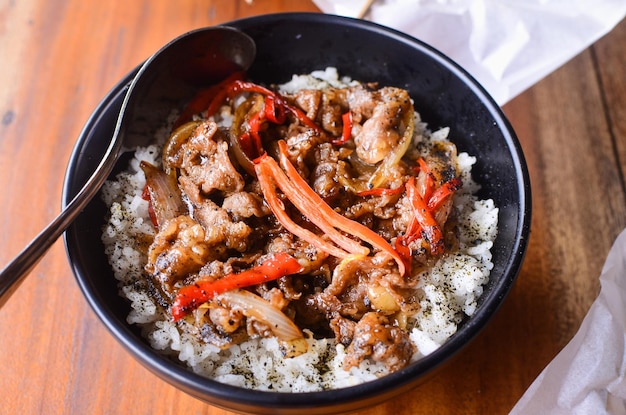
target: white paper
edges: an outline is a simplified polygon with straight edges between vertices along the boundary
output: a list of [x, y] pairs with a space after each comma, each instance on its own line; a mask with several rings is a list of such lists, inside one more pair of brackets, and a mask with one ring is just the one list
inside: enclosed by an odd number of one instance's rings
[[592, 305], [577, 334], [543, 371], [512, 410], [511, 415], [533, 415], [537, 414], [558, 415], [599, 415], [604, 414], [619, 415], [626, 414], [626, 350], [625, 346], [626, 334], [626, 231], [622, 231], [615, 242], [607, 258], [600, 277], [601, 289], [599, 296]]
[[[433, 46], [457, 62], [469, 72], [485, 87], [498, 103], [502, 105], [541, 79], [586, 48], [613, 28], [626, 14], [626, 0], [376, 0], [371, 6], [364, 18], [406, 33]], [[314, 0], [318, 7], [326, 13], [355, 17], [368, 0]]]

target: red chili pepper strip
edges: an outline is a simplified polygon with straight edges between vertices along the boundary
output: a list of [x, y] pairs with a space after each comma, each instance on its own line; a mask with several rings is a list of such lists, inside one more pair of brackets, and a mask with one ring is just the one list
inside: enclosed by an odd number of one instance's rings
[[288, 104], [285, 104], [287, 110], [289, 110], [299, 121], [320, 134], [325, 134], [321, 127], [308, 117], [303, 111], [296, 107]]
[[278, 221], [290, 232], [302, 239], [307, 241], [322, 251], [339, 258], [346, 258], [349, 254], [344, 250], [336, 246], [312, 232], [296, 224], [285, 211], [284, 205], [276, 193], [272, 180], [276, 180], [272, 170], [268, 164], [268, 162], [275, 164], [274, 160], [266, 154], [264, 154], [254, 161], [254, 168], [265, 200]]
[[200, 91], [194, 96], [181, 113], [174, 125], [173, 130], [192, 119], [193, 115], [198, 114], [205, 110], [209, 106], [216, 96], [225, 86], [230, 84], [236, 80], [242, 80], [245, 76], [245, 72], [240, 71], [234, 73], [219, 83]]
[[332, 145], [342, 145], [346, 143], [351, 137], [352, 128], [353, 124], [352, 117], [352, 113], [349, 111], [342, 115], [342, 119], [343, 125], [342, 134], [341, 138], [332, 141]]
[[258, 93], [265, 96], [276, 94], [272, 91], [254, 83], [241, 80], [236, 80], [224, 85], [216, 95], [208, 107], [206, 115], [208, 117], [214, 114], [227, 99], [231, 99], [240, 93], [249, 92]]
[[384, 188], [377, 188], [361, 191], [356, 193], [356, 195], [361, 197], [370, 196], [388, 196], [398, 194], [404, 190], [404, 186], [400, 186], [394, 189]]
[[265, 117], [271, 122], [279, 125], [283, 124], [286, 120], [286, 114], [284, 105], [279, 104], [276, 98], [272, 95], [268, 95], [265, 99]]
[[275, 92], [267, 88], [249, 81], [238, 81], [233, 81], [232, 87], [230, 91], [229, 97], [232, 97], [242, 92], [252, 92], [260, 94], [266, 96], [272, 95], [276, 95]]
[[191, 120], [194, 114], [198, 114], [207, 108], [218, 90], [217, 85], [198, 92], [184, 109], [174, 124], [172, 130], [173, 131], [182, 125]]
[[259, 111], [248, 120], [248, 130], [239, 137], [240, 144], [242, 149], [248, 158], [252, 160], [264, 153], [261, 140], [260, 132], [265, 116], [265, 111]]
[[[392, 257], [397, 263], [400, 275], [405, 276], [405, 268], [403, 260], [385, 239], [377, 233], [360, 223], [352, 220], [338, 213], [327, 204], [320, 197], [299, 174], [295, 167], [292, 165], [287, 156], [287, 144], [282, 140], [278, 142], [280, 153], [280, 163], [286, 174], [297, 189], [302, 193], [307, 209], [300, 212], [310, 217], [315, 211], [315, 215], [320, 215], [329, 224], [338, 229], [362, 240]], [[350, 253], [357, 253], [355, 250]]]
[[282, 252], [278, 252], [257, 266], [239, 273], [234, 273], [228, 274], [221, 278], [213, 281], [200, 281], [182, 288], [178, 292], [171, 309], [172, 315], [175, 322], [179, 320], [202, 304], [210, 300], [220, 294], [234, 289], [252, 286], [277, 279], [284, 276], [298, 273], [303, 271], [303, 268], [297, 260], [291, 256]]
[[215, 114], [224, 103], [228, 97], [232, 92], [231, 91], [236, 81], [226, 85], [225, 85], [218, 90], [210, 103], [207, 108], [205, 115], [207, 118]]
[[255, 92], [266, 96], [271, 96], [275, 101], [275, 105], [283, 107], [284, 111], [289, 111], [301, 122], [309, 127], [318, 131], [322, 132], [321, 128], [300, 109], [287, 103], [285, 99], [278, 93], [256, 84], [250, 82], [236, 81], [230, 96], [233, 96], [240, 92]]
[[219, 89], [211, 102], [208, 106], [206, 113], [206, 117], [209, 117], [217, 112], [227, 99], [231, 99], [238, 94], [244, 92], [255, 92], [263, 94], [272, 93], [272, 91], [255, 84], [238, 79], [236, 79], [228, 83], [221, 83]]
[[[262, 167], [258, 168], [255, 166], [258, 178], [260, 173], [264, 173], [272, 178], [277, 186], [289, 200], [309, 221], [317, 226], [324, 234], [328, 238], [337, 244], [341, 249], [353, 254], [367, 255], [369, 252], [369, 248], [363, 246], [357, 241], [339, 232], [324, 214], [326, 210], [319, 207], [322, 205], [328, 206], [310, 187], [302, 178], [302, 183], [297, 184], [286, 175], [274, 159], [268, 156], [254, 160]], [[314, 241], [303, 238], [316, 246]], [[338, 256], [328, 250], [325, 251], [330, 254]]]
[[300, 122], [313, 129], [323, 135], [323, 130], [300, 109], [287, 103], [285, 99], [279, 94], [255, 83], [238, 80], [236, 80], [226, 85], [217, 93], [208, 107], [206, 117], [213, 115], [220, 107], [226, 99], [231, 99], [238, 94], [244, 92], [248, 92], [257, 93], [273, 99], [275, 108], [275, 118], [280, 121], [285, 122], [280, 113], [291, 112]]
[[430, 250], [433, 255], [438, 255], [443, 253], [444, 249], [444, 241], [442, 232], [432, 213], [420, 195], [416, 188], [414, 178], [412, 177], [406, 182], [407, 195], [412, 205], [414, 214], [417, 221], [422, 228], [425, 239], [430, 245]]
[[405, 234], [397, 237], [394, 246], [394, 248], [403, 259], [408, 272], [409, 274], [411, 269], [412, 263], [412, 252], [410, 248], [409, 249], [409, 244], [418, 238], [421, 234], [422, 229], [417, 220], [415, 216], [413, 216], [410, 221]]
[[394, 246], [395, 250], [403, 260], [407, 274], [411, 274], [412, 262], [412, 252], [408, 245], [408, 241], [402, 237], [397, 237]]
[[460, 178], [453, 178], [445, 183], [433, 192], [429, 200], [427, 205], [430, 210], [433, 211], [437, 210], [445, 201], [449, 197], [462, 187], [462, 182]]

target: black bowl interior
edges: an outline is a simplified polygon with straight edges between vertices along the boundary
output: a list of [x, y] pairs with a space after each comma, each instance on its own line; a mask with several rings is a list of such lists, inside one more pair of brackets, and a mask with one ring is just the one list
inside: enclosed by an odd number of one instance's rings
[[[188, 393], [209, 403], [232, 410], [259, 413], [325, 413], [357, 409], [374, 404], [415, 386], [430, 372], [457, 352], [482, 329], [503, 301], [516, 277], [526, 249], [530, 222], [530, 193], [528, 173], [518, 140], [499, 107], [467, 73], [431, 47], [398, 32], [364, 21], [319, 14], [290, 13], [254, 17], [227, 23], [252, 35], [257, 44], [258, 56], [248, 75], [254, 80], [263, 83], [286, 82], [294, 74], [335, 66], [340, 73], [358, 80], [406, 88], [414, 99], [416, 108], [431, 128], [447, 126], [451, 128], [451, 137], [459, 149], [479, 158], [473, 170], [475, 180], [482, 184], [481, 197], [493, 199], [500, 210], [498, 238], [492, 251], [494, 268], [475, 315], [463, 323], [457, 333], [437, 351], [397, 373], [363, 385], [327, 392], [284, 394], [252, 391], [221, 384], [194, 374], [183, 366], [159, 355], [141, 337], [137, 328], [126, 323], [130, 305], [118, 295], [117, 285], [106, 259], [100, 237], [106, 210], [102, 200], [93, 200], [65, 234], [67, 253], [80, 288], [94, 311], [117, 340], [145, 366], [159, 376]], [[68, 203], [95, 168], [111, 137], [124, 95], [124, 86], [132, 80], [136, 69], [111, 90], [91, 116], [78, 139], [67, 170], [63, 196], [64, 206]], [[122, 158], [116, 169], [126, 168]]]

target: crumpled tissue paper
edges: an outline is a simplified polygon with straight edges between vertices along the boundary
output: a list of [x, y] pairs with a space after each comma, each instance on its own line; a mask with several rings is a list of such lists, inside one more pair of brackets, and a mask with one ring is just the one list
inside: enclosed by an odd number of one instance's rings
[[[544, 77], [583, 50], [612, 29], [626, 14], [626, 0], [377, 0], [372, 3], [364, 18], [408, 34], [436, 48], [457, 62], [482, 84], [497, 102], [502, 105]], [[367, 4], [369, 0], [314, 0], [317, 6], [326, 13], [355, 17]]]
[[614, 243], [609, 253], [600, 276], [601, 288], [600, 294], [590, 308], [577, 333], [561, 352], [552, 360], [521, 398], [509, 415], [528, 415], [532, 414], [559, 415], [598, 415], [602, 414], [621, 415], [626, 414], [626, 234], [623, 230]]

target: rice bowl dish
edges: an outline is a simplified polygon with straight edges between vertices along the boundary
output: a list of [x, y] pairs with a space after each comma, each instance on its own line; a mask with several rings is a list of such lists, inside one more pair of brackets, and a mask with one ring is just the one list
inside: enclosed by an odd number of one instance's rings
[[[477, 158], [460, 151], [454, 158], [455, 174], [463, 186], [455, 190], [449, 209], [454, 220], [454, 247], [425, 261], [428, 266], [415, 271], [409, 297], [416, 299], [409, 310], [398, 318], [399, 306], [383, 314], [394, 320], [390, 326], [402, 325], [411, 348], [407, 351], [400, 366], [372, 358], [373, 352], [359, 354], [350, 348], [350, 342], [337, 341], [337, 337], [316, 335], [306, 327], [301, 327], [307, 351], [286, 359], [283, 345], [276, 336], [253, 335], [231, 343], [225, 349], [198, 338], [197, 333], [172, 320], [171, 312], [156, 300], [146, 285], [145, 269], [150, 260], [148, 246], [158, 233], [151, 218], [150, 204], [143, 193], [146, 186], [145, 162], [162, 169], [163, 152], [172, 128], [180, 114], [174, 113], [157, 135], [153, 146], [137, 149], [128, 169], [106, 184], [103, 190], [103, 197], [109, 211], [102, 237], [108, 259], [119, 282], [120, 294], [130, 301], [132, 309], [126, 321], [140, 326], [142, 333], [153, 348], [184, 363], [197, 373], [223, 383], [250, 389], [285, 392], [307, 392], [348, 387], [376, 379], [422, 358], [438, 348], [456, 332], [459, 323], [476, 312], [478, 302], [493, 267], [491, 249], [498, 232], [498, 209], [491, 199], [480, 200], [476, 195], [480, 187], [472, 180], [472, 168]], [[292, 95], [304, 90], [355, 87], [361, 84], [348, 78], [341, 78], [334, 68], [327, 68], [308, 75], [294, 76], [292, 80], [277, 87], [282, 95]], [[432, 132], [416, 112], [411, 111], [413, 127], [410, 131], [410, 159], [414, 162], [421, 157], [427, 157], [433, 148], [451, 145], [446, 127]], [[211, 117], [218, 127], [225, 130], [232, 128], [235, 111], [225, 108]], [[394, 198], [394, 209], [398, 210], [404, 195], [373, 195], [382, 199]], [[408, 229], [405, 223], [393, 236], [394, 242]], [[390, 260], [391, 266], [401, 268], [401, 261]], [[383, 308], [369, 305], [371, 296], [365, 301], [372, 310]], [[374, 164], [383, 162], [384, 157], [375, 160]], [[346, 369], [346, 359], [353, 363]], [[349, 359], [356, 354], [358, 359]]]
[[[313, 392], [276, 392], [235, 386], [195, 372], [178, 358], [179, 352], [155, 350], [141, 325], [128, 322], [129, 315], [134, 313], [131, 303], [120, 291], [120, 285], [109, 262], [102, 239], [110, 209], [100, 197], [93, 199], [65, 233], [65, 243], [69, 261], [81, 292], [94, 313], [117, 342], [138, 362], [153, 374], [181, 391], [209, 404], [235, 412], [267, 414], [328, 414], [368, 408], [403, 393], [420, 393], [419, 386], [459, 355], [496, 315], [515, 282], [527, 248], [531, 217], [531, 197], [529, 177], [520, 143], [501, 109], [468, 73], [430, 46], [399, 32], [364, 21], [322, 14], [288, 13], [252, 17], [226, 23], [250, 35], [256, 44], [257, 58], [247, 72], [250, 79], [268, 86], [288, 82], [294, 74], [307, 73], [316, 68], [336, 67], [338, 72], [366, 82], [376, 81], [382, 85], [394, 85], [408, 90], [416, 110], [433, 133], [449, 126], [448, 136], [459, 150], [475, 158], [470, 175], [480, 187], [475, 194], [480, 200], [492, 200], [498, 210], [497, 235], [490, 250], [493, 267], [477, 301], [474, 313], [456, 325], [456, 333], [432, 352], [391, 373], [357, 385]], [[134, 70], [120, 79], [94, 110], [78, 138], [69, 162], [63, 189], [64, 207], [77, 194], [106, 151], [125, 97], [126, 88], [138, 72]], [[157, 96], [158, 116], [152, 111], [142, 113], [152, 117], [149, 130], [144, 124], [137, 125], [133, 132], [145, 137], [155, 137], [154, 127], [164, 122], [173, 109], [181, 110], [195, 89], [180, 102], [172, 102], [171, 97]], [[139, 168], [133, 160], [135, 153], [124, 153], [108, 180], [115, 181], [118, 173]], [[457, 193], [468, 190], [469, 184], [465, 184]], [[166, 136], [170, 131], [164, 130], [159, 136]], [[138, 210], [144, 202], [137, 200]], [[288, 361], [295, 364], [300, 357]]]

